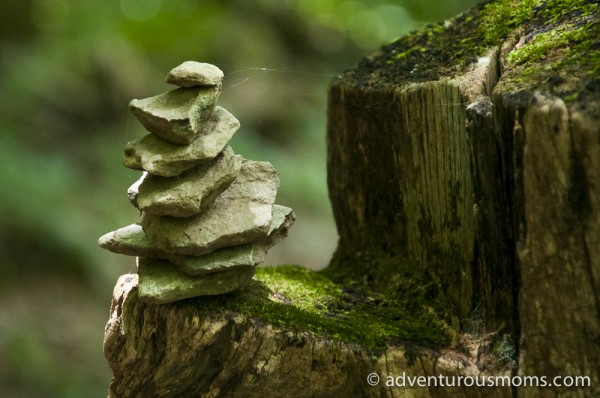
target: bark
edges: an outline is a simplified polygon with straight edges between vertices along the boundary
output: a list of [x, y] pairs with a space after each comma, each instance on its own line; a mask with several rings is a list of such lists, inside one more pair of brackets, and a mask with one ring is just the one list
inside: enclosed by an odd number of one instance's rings
[[[114, 397], [358, 396], [456, 397], [460, 396], [517, 397], [592, 397], [600, 394], [600, 85], [597, 52], [600, 24], [595, 2], [524, 2], [501, 0], [484, 3], [449, 23], [431, 26], [382, 48], [330, 85], [328, 117], [328, 187], [340, 240], [329, 271], [342, 286], [349, 280], [398, 295], [399, 302], [423, 285], [435, 287], [422, 307], [437, 311], [463, 335], [453, 339], [452, 349], [391, 340], [378, 349], [334, 335], [268, 321], [224, 304], [218, 309], [199, 298], [156, 307], [141, 303], [137, 297], [135, 276], [122, 276], [115, 290], [104, 348], [114, 375], [109, 394]], [[482, 388], [386, 388], [384, 381], [387, 375], [472, 375], [482, 371], [491, 375], [556, 376], [588, 376], [591, 387]], [[505, 334], [516, 352], [504, 352], [485, 338]], [[485, 365], [485, 354], [493, 364], [504, 355], [515, 361], [513, 368]], [[379, 387], [369, 387], [366, 377], [375, 371], [383, 378]], [[286, 293], [272, 290], [263, 300], [276, 300]], [[290, 311], [300, 311], [293, 302], [283, 301]]]

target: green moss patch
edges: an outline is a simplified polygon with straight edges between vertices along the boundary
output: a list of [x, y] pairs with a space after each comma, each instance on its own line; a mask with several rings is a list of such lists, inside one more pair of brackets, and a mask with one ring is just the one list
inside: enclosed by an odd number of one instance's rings
[[590, 1], [558, 0], [547, 0], [534, 8], [535, 17], [523, 30], [520, 41], [507, 57], [507, 69], [503, 77], [504, 91], [514, 91], [518, 89], [543, 90], [560, 97], [567, 102], [575, 101], [584, 102], [589, 95], [596, 96], [600, 69], [600, 4]]
[[486, 47], [495, 46], [499, 46], [509, 35], [512, 32], [526, 21], [532, 17], [537, 0], [506, 0], [502, 1], [492, 2], [485, 5], [482, 11], [480, 22], [477, 28], [478, 35], [483, 37], [482, 45]]
[[[390, 85], [395, 86], [407, 82], [423, 82], [455, 77], [485, 54], [491, 47], [500, 46], [517, 30], [525, 41], [508, 56], [509, 68], [516, 67], [513, 82], [520, 84], [527, 82], [544, 82], [558, 74], [565, 75], [584, 70], [588, 77], [595, 76], [600, 72], [600, 24], [598, 18], [599, 4], [592, 0], [502, 0], [483, 2], [469, 11], [448, 21], [428, 26], [422, 30], [414, 32], [382, 47], [379, 53], [365, 59], [353, 70], [346, 72], [345, 78], [353, 80], [357, 85], [370, 87]], [[558, 93], [567, 97], [570, 93]], [[557, 81], [555, 76], [551, 84]]]
[[382, 349], [388, 343], [407, 341], [436, 346], [448, 345], [450, 338], [445, 325], [432, 309], [424, 306], [419, 308], [411, 307], [410, 303], [387, 295], [369, 291], [360, 287], [339, 284], [323, 273], [315, 272], [296, 266], [283, 266], [271, 268], [259, 268], [255, 279], [248, 288], [235, 294], [206, 298], [195, 299], [199, 305], [217, 310], [227, 309], [283, 329], [289, 329], [350, 343], [356, 343], [368, 349]]

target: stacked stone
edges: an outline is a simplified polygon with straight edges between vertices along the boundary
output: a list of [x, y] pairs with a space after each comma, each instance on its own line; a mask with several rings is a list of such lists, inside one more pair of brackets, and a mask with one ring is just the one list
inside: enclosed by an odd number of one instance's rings
[[103, 236], [99, 239], [100, 246], [116, 253], [137, 256], [140, 298], [146, 302], [160, 304], [203, 295], [214, 295], [232, 292], [244, 286], [252, 279], [256, 266], [263, 261], [269, 248], [285, 237], [295, 218], [292, 209], [274, 204], [279, 182], [278, 174], [270, 163], [247, 160], [235, 154], [228, 143], [239, 126], [238, 120], [225, 109], [216, 105], [222, 86], [223, 72], [211, 64], [188, 61], [170, 71], [165, 81], [180, 88], [149, 98], [132, 101], [128, 107], [150, 133], [142, 138], [128, 143], [125, 148], [124, 166], [143, 171], [142, 177], [128, 189], [129, 201], [141, 211], [141, 222], [124, 227]]

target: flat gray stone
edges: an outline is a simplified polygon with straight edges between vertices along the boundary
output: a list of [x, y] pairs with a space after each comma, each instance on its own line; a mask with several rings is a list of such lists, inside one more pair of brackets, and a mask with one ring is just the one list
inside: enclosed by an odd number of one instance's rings
[[165, 260], [138, 257], [139, 297], [144, 302], [152, 304], [162, 304], [199, 296], [226, 294], [241, 289], [251, 281], [255, 271], [255, 267], [248, 267], [200, 276], [189, 276], [180, 271], [172, 264]]
[[144, 170], [151, 174], [166, 177], [170, 177], [178, 175], [184, 171], [215, 158], [226, 146], [240, 125], [238, 120], [224, 108], [217, 106], [202, 130], [190, 144], [185, 146], [170, 143], [153, 134], [149, 134], [138, 140], [127, 143], [124, 150], [125, 155], [123, 163], [126, 167], [137, 170]]
[[290, 228], [293, 224], [295, 222], [296, 216], [293, 210], [288, 207], [275, 204], [273, 206], [272, 220], [268, 234], [268, 239], [266, 243], [266, 248], [268, 249], [277, 244], [286, 237]]
[[276, 244], [286, 236], [288, 231], [295, 219], [295, 215], [292, 209], [283, 206], [273, 205], [273, 217], [268, 236], [265, 240], [256, 242], [250, 244], [224, 248], [202, 256], [189, 256], [167, 255], [166, 257], [182, 271], [187, 274], [192, 275], [200, 275], [215, 272], [220, 272], [229, 269], [242, 268], [250, 265], [255, 266], [263, 262], [266, 256], [267, 250]]
[[222, 249], [200, 256], [187, 256], [170, 254], [153, 247], [139, 224], [133, 224], [106, 234], [100, 238], [99, 243], [101, 247], [116, 253], [134, 256], [167, 259], [185, 273], [191, 275], [199, 275], [231, 269], [257, 265], [263, 262], [268, 250], [286, 236], [288, 231], [295, 219], [295, 215], [292, 209], [274, 204], [272, 222], [266, 239], [249, 244], [230, 247]]
[[99, 238], [98, 244], [103, 248], [115, 253], [134, 256], [153, 257], [157, 257], [164, 258], [165, 256], [162, 251], [152, 246], [143, 231], [141, 225], [137, 224], [132, 224], [108, 233]]
[[141, 223], [146, 234], [153, 246], [172, 254], [190, 255], [197, 256], [211, 252], [221, 248], [249, 243], [266, 239], [272, 219], [272, 208], [279, 183], [277, 172], [270, 163], [245, 160], [237, 178], [213, 203], [205, 212], [186, 218], [179, 218], [154, 215], [143, 211]]
[[150, 175], [146, 173], [128, 189], [128, 196], [132, 204], [141, 210], [153, 214], [180, 217], [188, 217], [200, 213], [210, 205], [218, 195], [228, 188], [239, 173], [242, 162], [242, 157], [234, 154], [229, 146], [223, 152], [210, 162], [188, 170], [175, 177], [163, 177]]
[[148, 131], [172, 143], [188, 145], [200, 132], [202, 127], [213, 111], [220, 93], [220, 87], [209, 87], [203, 88], [196, 87], [192, 88], [181, 88], [143, 99], [134, 99], [128, 104], [132, 112]]
[[221, 84], [224, 76], [223, 72], [217, 67], [211, 64], [192, 61], [186, 61], [169, 72], [166, 79], [167, 83], [176, 85], [182, 87], [207, 86], [215, 86]]

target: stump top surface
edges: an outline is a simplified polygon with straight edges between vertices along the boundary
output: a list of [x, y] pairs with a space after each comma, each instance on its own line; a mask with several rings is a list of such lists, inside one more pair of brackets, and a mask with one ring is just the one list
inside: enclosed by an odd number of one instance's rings
[[382, 47], [377, 53], [362, 60], [356, 67], [345, 72], [342, 78], [332, 84], [355, 85], [367, 88], [389, 89], [408, 84], [450, 79], [465, 73], [493, 48], [502, 48], [501, 59], [505, 91], [513, 91], [516, 85], [539, 89], [548, 89], [567, 99], [577, 99], [577, 92], [597, 91], [600, 81], [597, 77], [600, 70], [600, 40], [599, 5], [592, 1], [552, 1], [542, 2], [530, 1], [503, 0], [492, 2], [484, 2], [450, 20], [429, 25], [425, 29], [414, 32]]

